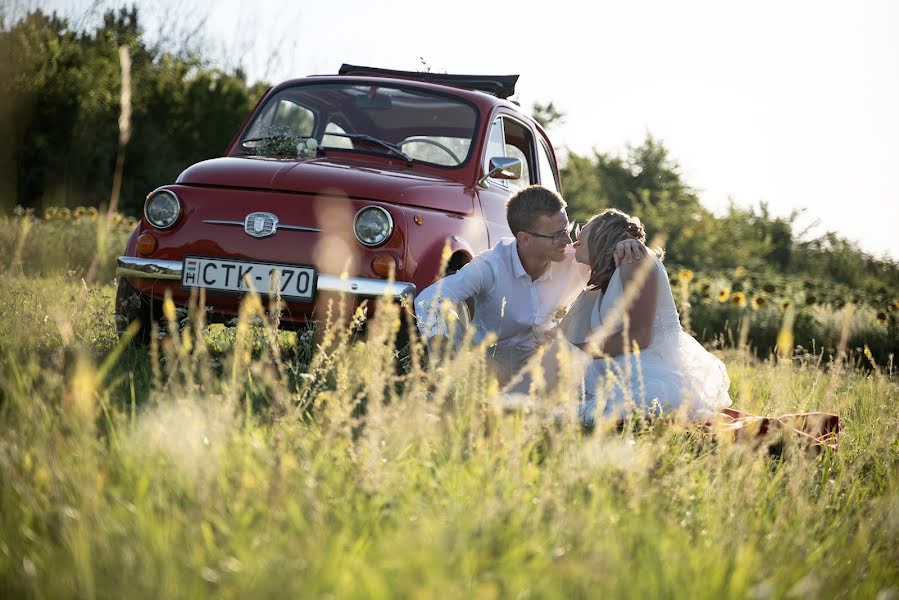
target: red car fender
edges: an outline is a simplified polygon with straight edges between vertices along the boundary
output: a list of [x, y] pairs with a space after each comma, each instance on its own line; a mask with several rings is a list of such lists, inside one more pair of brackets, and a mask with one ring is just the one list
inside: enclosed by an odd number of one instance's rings
[[126, 245], [125, 254], [127, 256], [137, 256], [136, 245], [139, 234], [141, 227], [141, 222], [139, 221], [132, 231], [129, 237]]

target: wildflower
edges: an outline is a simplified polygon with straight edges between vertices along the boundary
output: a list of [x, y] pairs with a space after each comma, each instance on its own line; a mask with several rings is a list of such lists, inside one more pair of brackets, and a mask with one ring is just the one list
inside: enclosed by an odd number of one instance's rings
[[681, 269], [678, 274], [678, 278], [682, 283], [688, 283], [693, 280], [694, 274], [691, 270], [687, 269]]
[[729, 299], [730, 295], [730, 290], [726, 288], [724, 288], [719, 291], [718, 295], [718, 299], [719, 303], [723, 303], [727, 301]]
[[876, 318], [877, 322], [881, 325], [885, 325], [887, 321], [887, 316], [884, 312], [881, 312], [877, 313]]
[[762, 296], [755, 296], [752, 300], [751, 305], [754, 310], [759, 310], [765, 306], [766, 302], [766, 298]]
[[747, 272], [746, 268], [742, 266], [739, 266], [735, 268], [734, 273], [735, 277], [741, 278], [746, 276]]
[[733, 305], [737, 306], [737, 307], [741, 308], [745, 307], [746, 303], [746, 299], [744, 294], [739, 291], [735, 291], [732, 295], [730, 299]]

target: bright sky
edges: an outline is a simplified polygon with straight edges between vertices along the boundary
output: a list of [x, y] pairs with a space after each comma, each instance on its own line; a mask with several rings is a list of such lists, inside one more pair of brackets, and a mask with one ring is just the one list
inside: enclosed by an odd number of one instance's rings
[[[455, 73], [519, 74], [518, 97], [523, 107], [552, 100], [566, 115], [566, 121], [549, 132], [554, 144], [582, 154], [594, 149], [621, 154], [628, 144], [640, 144], [647, 131], [662, 140], [708, 208], [721, 212], [730, 198], [744, 207], [764, 200], [778, 216], [804, 207], [800, 228], [819, 222], [812, 235], [834, 229], [872, 253], [899, 259], [899, 185], [894, 178], [899, 151], [899, 3], [892, 0], [817, 1], [628, 0], [486, 3], [479, 0], [453, 0], [439, 3], [359, 0], [312, 2], [221, 0], [206, 3], [198, 0], [136, 1], [149, 35], [163, 29], [203, 45], [216, 63], [226, 67], [242, 65], [251, 79], [279, 80], [316, 73], [333, 73], [344, 63], [408, 70], [423, 69], [422, 59], [435, 71]], [[18, 3], [63, 11], [64, 15], [83, 14], [87, 6], [124, 4], [114, 0], [47, 0]], [[205, 17], [205, 28], [192, 33]]]

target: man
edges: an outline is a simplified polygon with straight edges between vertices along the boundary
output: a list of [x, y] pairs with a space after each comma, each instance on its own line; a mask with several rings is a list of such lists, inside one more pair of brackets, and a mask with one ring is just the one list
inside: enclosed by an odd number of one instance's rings
[[[507, 221], [515, 238], [504, 238], [493, 248], [480, 254], [457, 272], [425, 288], [417, 297], [415, 307], [419, 329], [432, 348], [450, 333], [440, 311], [440, 305], [447, 300], [455, 305], [472, 299], [474, 306], [472, 324], [474, 330], [473, 343], [480, 343], [490, 332], [496, 336], [496, 344], [488, 350], [488, 358], [502, 386], [520, 370], [541, 344], [551, 341], [556, 322], [554, 316], [560, 308], [567, 308], [585, 286], [589, 277], [589, 266], [575, 262], [571, 234], [573, 224], [568, 219], [565, 201], [556, 193], [537, 184], [521, 190], [511, 197], [506, 206]], [[618, 244], [615, 262], [639, 260], [645, 253], [643, 245], [632, 239]]]

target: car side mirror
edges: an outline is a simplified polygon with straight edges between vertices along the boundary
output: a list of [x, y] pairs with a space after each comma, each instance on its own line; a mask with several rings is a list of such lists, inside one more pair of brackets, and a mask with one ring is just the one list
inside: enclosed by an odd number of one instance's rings
[[522, 163], [520, 159], [507, 157], [491, 157], [489, 165], [489, 171], [479, 180], [478, 185], [483, 188], [487, 187], [487, 179], [492, 178], [508, 180], [513, 180], [521, 178], [522, 167]]

